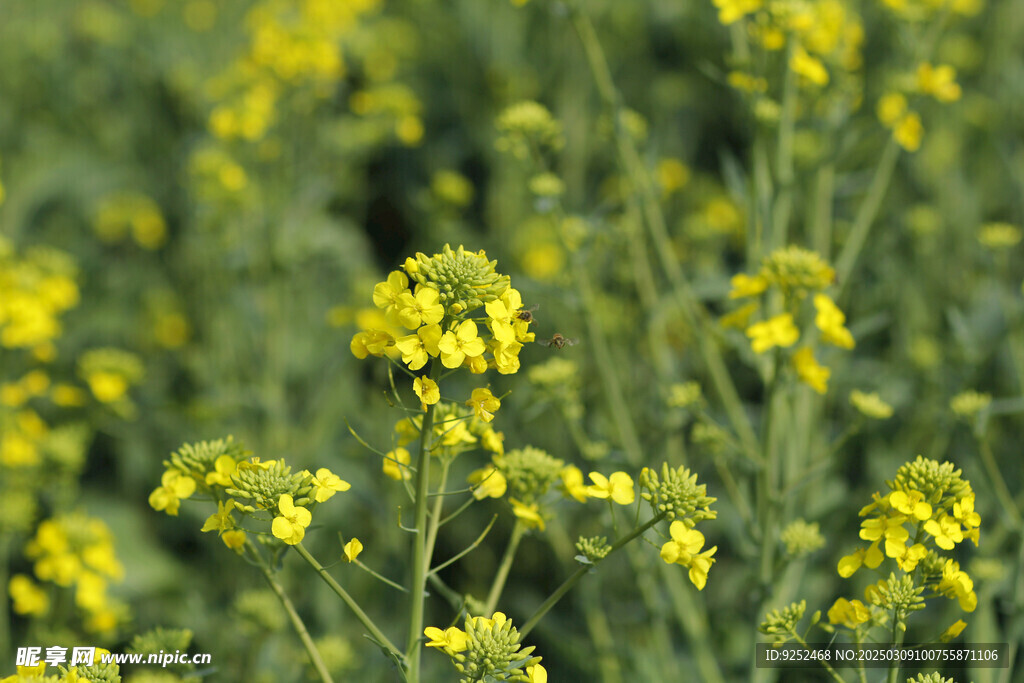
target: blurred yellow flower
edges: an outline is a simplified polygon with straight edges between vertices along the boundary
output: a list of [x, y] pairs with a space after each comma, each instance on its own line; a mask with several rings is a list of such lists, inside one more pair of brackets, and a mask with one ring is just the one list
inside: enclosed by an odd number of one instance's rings
[[746, 334], [751, 340], [751, 348], [756, 353], [763, 353], [777, 346], [785, 348], [791, 346], [799, 340], [799, 331], [794, 323], [792, 314], [785, 313], [753, 325], [746, 330]]
[[793, 354], [792, 362], [800, 380], [820, 394], [825, 394], [827, 390], [827, 382], [830, 376], [830, 369], [819, 364], [814, 357], [812, 349], [808, 347], [804, 347]]

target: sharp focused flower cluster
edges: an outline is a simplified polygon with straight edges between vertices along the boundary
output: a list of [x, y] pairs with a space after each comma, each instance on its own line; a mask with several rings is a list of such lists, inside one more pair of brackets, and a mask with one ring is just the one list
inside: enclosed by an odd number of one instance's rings
[[660, 474], [649, 468], [643, 468], [640, 477], [641, 495], [651, 506], [656, 513], [664, 514], [666, 519], [671, 520], [669, 541], [662, 545], [660, 555], [667, 564], [679, 564], [688, 568], [690, 581], [700, 590], [704, 588], [717, 546], [704, 550], [705, 537], [695, 527], [698, 522], [717, 518], [717, 513], [709, 508], [716, 499], [706, 495], [706, 485], [697, 483], [697, 476], [684, 467], [672, 468], [664, 462]]
[[257, 521], [270, 522], [270, 534], [288, 545], [299, 544], [312, 520], [312, 508], [349, 489], [351, 485], [326, 468], [319, 468], [315, 474], [308, 471], [293, 472], [283, 459], [262, 461], [257, 457], [247, 458], [250, 454], [230, 436], [225, 439], [184, 445], [164, 462], [165, 469], [160, 486], [151, 493], [149, 501], [153, 508], [177, 517], [181, 500], [189, 498], [199, 490], [217, 502], [217, 511], [208, 517], [201, 531], [217, 531], [226, 546], [237, 551], [245, 545], [247, 537], [234, 513]]
[[[725, 317], [722, 324], [744, 328], [752, 349], [758, 355], [776, 348], [789, 350], [801, 339], [801, 317], [810, 318], [811, 313], [804, 301], [810, 296], [813, 303], [813, 324], [824, 343], [848, 350], [855, 346], [854, 338], [845, 324], [845, 314], [824, 291], [834, 283], [835, 272], [817, 253], [793, 246], [775, 251], [767, 257], [756, 275], [738, 274], [732, 278], [731, 299], [758, 297], [761, 302], [770, 291], [777, 291], [782, 297], [782, 312], [772, 315], [765, 311], [763, 320], [748, 325], [749, 319], [764, 307], [759, 301], [748, 304]], [[789, 354], [789, 361], [800, 380], [822, 395], [826, 392], [831, 370], [817, 362], [812, 345], [804, 346]]]
[[492, 680], [499, 681], [517, 681], [523, 683], [547, 683], [547, 674], [540, 662], [542, 657], [533, 656], [534, 646], [522, 647], [518, 631], [504, 613], [495, 612], [491, 618], [479, 617], [470, 617], [465, 621], [463, 630], [453, 626], [445, 630], [435, 627], [428, 627], [423, 631], [428, 639], [427, 646], [436, 648], [449, 656], [454, 667], [462, 674], [461, 683]]
[[[978, 545], [981, 516], [974, 510], [975, 496], [970, 485], [952, 463], [942, 463], [919, 456], [900, 467], [894, 480], [887, 482], [890, 492], [884, 496], [876, 492], [873, 502], [861, 509], [862, 520], [860, 537], [870, 544], [844, 557], [838, 563], [839, 574], [846, 579], [863, 567], [877, 569], [887, 558], [892, 559], [902, 575], [891, 574], [889, 579], [869, 587], [866, 597], [869, 603], [891, 609], [900, 599], [900, 609], [911, 610], [919, 600], [910, 598], [911, 594], [919, 596], [928, 588], [935, 594], [956, 599], [963, 610], [969, 612], [975, 609], [977, 601], [972, 580], [956, 561], [945, 554], [967, 539]], [[912, 577], [920, 575], [920, 580], [915, 584]]]

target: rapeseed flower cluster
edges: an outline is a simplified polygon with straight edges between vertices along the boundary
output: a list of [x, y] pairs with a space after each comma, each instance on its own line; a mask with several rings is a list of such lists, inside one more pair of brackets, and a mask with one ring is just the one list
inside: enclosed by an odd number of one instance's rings
[[[854, 72], [860, 69], [862, 62], [861, 48], [864, 38], [863, 26], [859, 16], [849, 4], [838, 0], [820, 0], [816, 2], [799, 2], [795, 0], [711, 0], [719, 12], [719, 21], [725, 25], [743, 22], [754, 44], [769, 52], [780, 51], [789, 47], [788, 67], [807, 86], [820, 88], [830, 84], [830, 71]], [[730, 74], [729, 81], [733, 86], [750, 93], [764, 92], [767, 83], [758, 76], [739, 71]]]
[[[961, 609], [969, 613], [978, 606], [973, 581], [947, 553], [966, 540], [978, 545], [981, 519], [974, 508], [975, 495], [969, 483], [951, 463], [942, 463], [920, 456], [900, 467], [895, 478], [887, 483], [889, 491], [885, 496], [875, 492], [873, 502], [861, 509], [862, 520], [860, 537], [870, 544], [844, 557], [838, 563], [839, 575], [847, 579], [862, 568], [877, 569], [888, 557], [899, 571], [869, 587], [865, 596], [868, 603], [890, 611], [896, 607], [904, 612], [922, 608], [926, 591], [957, 600]], [[854, 628], [868, 621], [863, 603], [845, 600], [833, 606], [832, 623], [840, 623]]]
[[[448, 369], [468, 368], [473, 374], [481, 374], [492, 368], [503, 374], [513, 374], [520, 369], [519, 354], [525, 344], [534, 341], [535, 335], [528, 330], [532, 319], [524, 313], [520, 293], [510, 286], [509, 278], [496, 272], [496, 261], [488, 261], [485, 252], [468, 252], [460, 245], [456, 251], [446, 244], [441, 253], [430, 256], [421, 253], [407, 259], [402, 270], [396, 270], [374, 288], [373, 301], [389, 325], [414, 332], [399, 337], [386, 329], [371, 329], [356, 333], [349, 346], [356, 357], [399, 355], [404, 366], [410, 372], [420, 371], [432, 361], [432, 376], [415, 376], [412, 386], [424, 409], [440, 402], [441, 396], [436, 376], [436, 363]], [[466, 402], [478, 419], [490, 423], [501, 401], [486, 388], [476, 388]]]
[[156, 510], [177, 517], [181, 500], [188, 499], [198, 491], [217, 502], [217, 511], [209, 516], [202, 527], [202, 532], [217, 531], [225, 545], [239, 552], [247, 543], [247, 534], [236, 515], [258, 521], [270, 522], [270, 534], [287, 545], [295, 545], [301, 542], [312, 519], [312, 510], [317, 504], [325, 502], [337, 493], [349, 490], [351, 485], [326, 468], [320, 468], [314, 473], [307, 471], [293, 472], [283, 459], [263, 461], [249, 454], [242, 445], [229, 438], [184, 445], [164, 461], [165, 471], [161, 479], [161, 485], [150, 494], [149, 503]]
[[61, 666], [57, 667], [60, 675], [46, 675], [47, 663], [43, 660], [37, 665], [32, 667], [18, 665], [16, 674], [0, 679], [0, 683], [122, 683], [118, 664], [112, 663], [103, 663], [98, 660], [104, 655], [110, 655], [109, 651], [102, 648], [96, 648], [94, 654], [94, 663], [90, 665], [77, 665], [69, 667]]
[[670, 521], [670, 540], [661, 546], [660, 556], [667, 564], [678, 564], [688, 568], [690, 581], [701, 591], [706, 584], [709, 570], [713, 564], [717, 546], [704, 550], [705, 536], [694, 527], [700, 522], [717, 518], [717, 512], [709, 508], [716, 499], [706, 495], [706, 484], [697, 485], [697, 476], [684, 467], [672, 468], [664, 462], [659, 473], [649, 468], [643, 468], [640, 477], [641, 497], [648, 502], [655, 513]]
[[38, 617], [46, 616], [50, 610], [50, 594], [35, 582], [48, 582], [74, 591], [74, 604], [80, 612], [84, 629], [90, 633], [110, 632], [126, 617], [127, 607], [109, 596], [107, 592], [110, 582], [120, 582], [124, 576], [124, 569], [117, 557], [111, 531], [101, 520], [78, 513], [70, 513], [41, 521], [34, 536], [25, 547], [25, 554], [33, 563], [34, 578], [19, 573], [12, 577], [7, 587], [16, 613]]
[[427, 647], [433, 647], [447, 654], [456, 670], [462, 675], [461, 683], [489, 680], [514, 681], [522, 683], [547, 683], [547, 674], [540, 662], [542, 658], [533, 654], [535, 646], [522, 647], [518, 630], [502, 612], [494, 612], [490, 618], [480, 616], [467, 618], [462, 629], [453, 626], [443, 630], [436, 627], [426, 627], [423, 634], [428, 638]]
[[946, 64], [934, 65], [929, 62], [921, 62], [917, 67], [915, 78], [906, 80], [915, 86], [904, 91], [894, 90], [885, 93], [877, 102], [877, 115], [882, 124], [892, 131], [893, 139], [906, 151], [914, 152], [920, 148], [924, 133], [924, 127], [919, 113], [911, 109], [908, 96], [917, 98], [932, 97], [940, 103], [950, 103], [960, 99], [962, 92], [960, 87], [956, 82], [956, 72], [954, 67]]
[[[740, 274], [732, 277], [730, 299], [759, 298], [756, 302], [749, 303], [722, 319], [723, 325], [745, 327], [753, 351], [759, 355], [775, 348], [786, 349], [795, 346], [802, 336], [813, 339], [808, 330], [801, 335], [800, 318], [810, 316], [805, 301], [810, 298], [813, 304], [813, 324], [821, 341], [846, 350], [855, 347], [855, 340], [847, 327], [845, 314], [824, 291], [835, 281], [835, 271], [817, 253], [795, 246], [774, 251], [765, 259], [756, 275]], [[819, 393], [826, 393], [830, 369], [819, 364], [814, 355], [814, 346], [806, 345], [789, 354], [789, 361], [799, 379]], [[772, 291], [781, 295], [783, 312], [766, 316], [762, 321], [748, 325], [749, 319], [764, 308], [761, 302]]]
[[3, 293], [0, 303], [0, 347], [11, 349], [29, 349], [38, 361], [51, 361], [57, 352], [52, 342], [63, 333], [59, 317], [78, 304], [80, 295], [75, 281], [77, 270], [69, 255], [54, 249], [39, 246], [28, 249], [23, 255], [18, 254], [8, 240], [0, 235], [0, 289]]

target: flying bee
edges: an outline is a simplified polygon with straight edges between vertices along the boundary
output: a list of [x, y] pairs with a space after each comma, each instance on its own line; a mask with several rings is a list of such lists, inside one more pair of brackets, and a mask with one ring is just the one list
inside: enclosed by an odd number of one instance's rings
[[530, 323], [535, 320], [533, 313], [535, 311], [539, 308], [539, 304], [534, 304], [528, 308], [524, 308], [517, 312], [515, 317], [520, 320]]
[[565, 337], [559, 333], [554, 333], [551, 339], [540, 340], [540, 343], [546, 347], [552, 347], [560, 350], [567, 346], [571, 346], [577, 344], [578, 340]]

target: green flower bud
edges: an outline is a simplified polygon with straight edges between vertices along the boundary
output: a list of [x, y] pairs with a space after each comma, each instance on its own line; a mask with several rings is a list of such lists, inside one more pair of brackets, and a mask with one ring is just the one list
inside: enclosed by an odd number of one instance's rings
[[529, 446], [511, 451], [503, 455], [493, 456], [493, 462], [505, 478], [512, 497], [529, 504], [547, 492], [551, 485], [559, 479], [561, 471], [565, 465], [564, 461], [551, 456], [542, 450]]
[[957, 499], [971, 492], [970, 483], [961, 478], [962, 471], [949, 462], [940, 463], [919, 455], [913, 462], [906, 463], [900, 467], [894, 480], [885, 482], [893, 490], [916, 490], [924, 494], [926, 500], [934, 506], [949, 497]]
[[761, 623], [758, 629], [762, 634], [776, 636], [776, 642], [786, 642], [789, 638], [791, 632], [795, 630], [796, 624], [803, 618], [806, 608], [806, 601], [802, 600], [798, 603], [792, 603], [781, 610], [773, 610], [768, 613], [765, 620]]
[[224, 455], [230, 455], [237, 463], [250, 455], [241, 442], [234, 442], [233, 436], [229, 436], [224, 439], [218, 439], [214, 441], [203, 441], [191, 444], [185, 444], [170, 456], [169, 460], [164, 461], [165, 467], [169, 468], [173, 467], [186, 474], [192, 474], [198, 481], [203, 481], [208, 473], [216, 471], [215, 463], [218, 458]]
[[[611, 546], [607, 541], [607, 537], [580, 537], [575, 546], [583, 558], [589, 563], [594, 563], [606, 557], [611, 550]], [[577, 561], [581, 561], [578, 556]]]
[[264, 463], [240, 463], [238, 469], [231, 477], [232, 486], [225, 489], [226, 493], [236, 499], [236, 507], [244, 512], [253, 513], [257, 510], [276, 510], [280, 497], [285, 494], [291, 494], [294, 506], [304, 506], [312, 503], [312, 477], [306, 473], [291, 473], [291, 468], [285, 464], [283, 459]]
[[497, 612], [490, 619], [482, 617], [470, 617], [465, 623], [465, 632], [467, 636], [467, 649], [454, 655], [452, 659], [456, 669], [465, 676], [460, 683], [469, 683], [486, 680], [527, 682], [526, 667], [539, 663], [542, 659], [531, 655], [536, 647], [521, 647], [517, 630], [503, 613]]
[[661, 470], [661, 478], [651, 468], [643, 468], [640, 477], [640, 485], [643, 490], [642, 497], [649, 502], [656, 511], [665, 513], [668, 520], [683, 518], [688, 522], [687, 526], [691, 527], [701, 520], [717, 518], [717, 512], [710, 510], [710, 505], [718, 499], [706, 496], [706, 485], [697, 485], [697, 474], [692, 474], [686, 467], [670, 468], [668, 463], [664, 463]]
[[786, 554], [792, 557], [796, 557], [807, 554], [819, 549], [825, 545], [825, 540], [821, 533], [819, 523], [808, 523], [804, 520], [798, 518], [787, 526], [780, 535], [781, 540], [786, 546]]
[[413, 272], [407, 272], [411, 280], [438, 291], [441, 304], [453, 315], [473, 310], [495, 300], [510, 287], [509, 277], [495, 272], [496, 261], [488, 261], [485, 252], [467, 252], [461, 244], [455, 252], [447, 243], [442, 252], [429, 257], [421, 253], [416, 253], [416, 266]]

